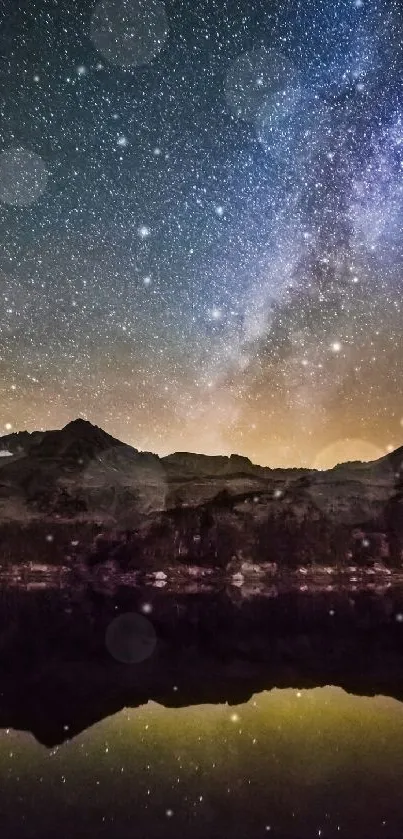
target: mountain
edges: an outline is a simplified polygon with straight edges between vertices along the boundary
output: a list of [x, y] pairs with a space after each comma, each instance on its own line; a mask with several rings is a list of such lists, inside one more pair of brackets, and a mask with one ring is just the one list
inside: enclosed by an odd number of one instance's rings
[[35, 446], [34, 453], [39, 458], [58, 458], [62, 460], [69, 460], [81, 465], [101, 453], [112, 448], [126, 447], [124, 443], [113, 437], [98, 427], [83, 419], [79, 418], [70, 422], [62, 429], [44, 433]]
[[0, 453], [13, 454], [20, 454], [27, 453], [31, 447], [42, 440], [46, 432], [36, 431], [31, 433], [27, 431], [23, 431], [21, 432], [15, 432], [0, 438]]
[[83, 419], [79, 418], [70, 422], [61, 430], [41, 431], [35, 431], [31, 433], [25, 431], [13, 433], [0, 438], [0, 451], [7, 451], [13, 454], [25, 455], [29, 454], [42, 458], [49, 457], [76, 460], [78, 463], [80, 458], [92, 458], [98, 453], [114, 446], [124, 446], [125, 444], [108, 434], [98, 427]]
[[127, 503], [127, 496], [131, 496], [137, 510], [144, 511], [148, 505], [157, 506], [162, 502], [158, 494], [153, 498], [152, 491], [155, 480], [153, 474], [159, 467], [159, 457], [146, 453], [141, 453], [85, 420], [77, 418], [60, 430], [18, 434], [0, 438], [0, 448], [14, 455], [0, 459], [0, 522], [14, 519], [27, 520], [50, 517], [74, 517], [91, 519], [109, 517], [112, 521], [116, 505]]
[[[364, 563], [372, 558], [384, 559], [394, 565], [401, 565], [403, 540], [403, 447], [371, 463], [351, 462], [322, 472], [306, 469], [272, 469], [255, 465], [247, 458], [236, 455], [217, 457], [181, 452], [161, 458], [149, 452], [140, 452], [83, 419], [76, 419], [59, 430], [16, 433], [0, 438], [0, 450], [9, 454], [0, 458], [0, 532], [6, 545], [7, 535], [18, 527], [69, 533], [74, 528], [87, 529], [87, 540], [92, 541], [94, 525], [107, 531], [106, 540], [115, 539], [114, 554], [118, 563], [131, 567], [165, 566], [169, 563], [240, 568], [249, 562], [296, 565], [316, 560], [325, 564], [357, 557]], [[92, 554], [92, 561], [99, 559], [99, 540]], [[0, 561], [5, 555], [0, 542]]]

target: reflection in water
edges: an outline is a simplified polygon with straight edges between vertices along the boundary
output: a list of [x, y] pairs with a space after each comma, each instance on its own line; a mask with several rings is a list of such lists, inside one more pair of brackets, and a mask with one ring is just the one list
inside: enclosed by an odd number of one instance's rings
[[[0, 724], [4, 727], [0, 735], [0, 814], [2, 837], [62, 836], [105, 837], [213, 837], [344, 837], [393, 839], [402, 835], [403, 705], [395, 697], [403, 697], [402, 592], [393, 587], [381, 596], [373, 592], [333, 592], [311, 595], [289, 591], [276, 598], [262, 596], [235, 603], [227, 591], [205, 596], [122, 589], [113, 598], [91, 591], [0, 591]], [[141, 612], [145, 605], [158, 639], [150, 659], [134, 665], [118, 663], [104, 645], [107, 628], [119, 613]], [[330, 682], [361, 693], [390, 693], [366, 697], [348, 693], [340, 687], [312, 687]]]
[[62, 823], [72, 836], [79, 825], [82, 836], [240, 836], [264, 836], [268, 831], [273, 836], [347, 836], [352, 837], [401, 836], [403, 821], [401, 798], [401, 779], [403, 771], [403, 708], [395, 699], [356, 697], [331, 687], [308, 690], [275, 690], [263, 693], [241, 706], [198, 706], [194, 708], [165, 709], [152, 702], [137, 710], [124, 711], [96, 725], [66, 744], [49, 751], [30, 735], [10, 731], [0, 739], [0, 763], [2, 770], [1, 809], [8, 831], [12, 825], [22, 836], [31, 834], [34, 824], [39, 836], [50, 835]]

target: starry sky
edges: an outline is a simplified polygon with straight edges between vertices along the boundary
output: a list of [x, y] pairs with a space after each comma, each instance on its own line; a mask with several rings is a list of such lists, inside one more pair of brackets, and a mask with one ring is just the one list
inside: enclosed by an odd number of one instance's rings
[[403, 443], [402, 349], [403, 91], [403, 9], [397, 0], [169, 0], [18, 0], [4, 0], [0, 14], [0, 271], [3, 306], [0, 334], [0, 431], [59, 427], [80, 415], [136, 447], [163, 454], [177, 450], [244, 454], [263, 465], [331, 465], [345, 459], [376, 457]]

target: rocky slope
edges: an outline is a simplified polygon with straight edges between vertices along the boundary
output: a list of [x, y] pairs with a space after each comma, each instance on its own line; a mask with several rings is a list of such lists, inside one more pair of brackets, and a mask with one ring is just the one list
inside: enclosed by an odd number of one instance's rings
[[254, 465], [245, 456], [215, 457], [186, 453], [176, 453], [164, 458], [134, 449], [80, 418], [55, 431], [13, 434], [0, 439], [0, 451], [9, 455], [0, 459], [0, 529], [4, 542], [14, 526], [50, 530], [74, 527], [102, 527], [106, 534], [103, 540], [98, 539], [91, 553], [91, 562], [101, 561], [112, 552], [115, 560], [123, 567], [162, 567], [173, 563], [241, 569], [247, 563], [274, 563], [294, 566], [315, 561], [324, 564], [352, 560], [364, 563], [379, 558], [392, 565], [401, 566], [403, 541], [403, 448], [371, 463], [347, 463], [324, 472], [299, 469], [272, 469]]

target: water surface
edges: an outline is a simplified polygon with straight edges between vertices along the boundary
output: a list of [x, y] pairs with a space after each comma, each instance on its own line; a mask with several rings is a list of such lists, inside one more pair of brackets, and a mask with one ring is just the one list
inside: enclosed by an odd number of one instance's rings
[[[2, 684], [0, 699], [0, 830], [4, 837], [82, 836], [87, 837], [285, 837], [402, 837], [403, 831], [402, 775], [403, 771], [403, 665], [402, 592], [392, 586], [386, 591], [281, 592], [245, 598], [226, 590], [204, 595], [122, 588], [112, 595], [96, 591], [55, 589], [1, 590], [0, 668]], [[128, 665], [113, 659], [105, 643], [108, 626], [121, 614], [142, 615], [155, 628], [157, 643], [150, 655], [139, 663]]]

